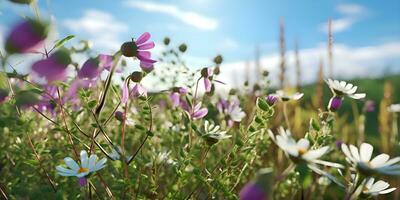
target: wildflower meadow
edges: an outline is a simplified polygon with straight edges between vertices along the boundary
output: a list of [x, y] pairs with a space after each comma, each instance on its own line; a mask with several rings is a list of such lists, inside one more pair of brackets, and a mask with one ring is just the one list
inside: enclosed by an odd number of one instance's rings
[[[345, 79], [327, 72], [321, 63], [316, 81], [305, 84], [288, 84], [289, 79], [285, 57], [285, 24], [281, 22], [278, 34], [280, 49], [278, 75], [260, 67], [255, 81], [243, 80], [231, 75], [236, 85], [226, 82], [222, 73], [226, 70], [224, 52], [218, 53], [208, 59], [208, 66], [191, 66], [186, 62], [191, 46], [184, 42], [175, 40], [173, 35], [166, 36], [159, 32], [139, 30], [140, 34], [132, 34], [116, 45], [118, 49], [112, 52], [92, 47], [104, 41], [79, 38], [73, 33], [55, 35], [57, 22], [42, 12], [37, 0], [11, 0], [6, 2], [22, 15], [10, 25], [2, 38], [0, 84], [0, 199], [230, 199], [253, 200], [288, 199], [400, 199], [400, 145], [399, 140], [400, 76], [391, 74], [374, 83], [372, 79]], [[334, 31], [326, 32], [328, 48], [321, 53], [328, 54], [327, 66], [333, 69], [337, 64], [331, 60], [335, 55]], [[298, 80], [309, 71], [298, 62], [296, 76]], [[30, 60], [23, 71], [19, 63]], [[198, 39], [207, 42], [207, 35]]]

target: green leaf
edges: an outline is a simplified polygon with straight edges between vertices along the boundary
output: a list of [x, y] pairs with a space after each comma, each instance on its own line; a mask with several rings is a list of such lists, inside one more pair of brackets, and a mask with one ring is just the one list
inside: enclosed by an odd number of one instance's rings
[[64, 38], [60, 40], [57, 40], [54, 46], [54, 49], [64, 45], [64, 44], [75, 37], [74, 35], [69, 35]]
[[266, 101], [261, 98], [257, 98], [257, 102], [256, 103], [258, 108], [259, 108], [264, 111], [268, 112], [270, 109], [270, 107]]
[[92, 100], [88, 102], [88, 106], [91, 110], [92, 109], [97, 105], [97, 100]]

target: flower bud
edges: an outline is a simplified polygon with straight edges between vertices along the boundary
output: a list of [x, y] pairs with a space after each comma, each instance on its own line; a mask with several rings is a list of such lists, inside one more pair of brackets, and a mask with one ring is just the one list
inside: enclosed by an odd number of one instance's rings
[[48, 25], [40, 21], [32, 19], [27, 19], [14, 27], [9, 35], [6, 40], [5, 45], [5, 49], [9, 54], [18, 53], [25, 53], [30, 51], [36, 47], [45, 40], [48, 34]]
[[266, 98], [266, 100], [269, 106], [273, 106], [276, 102], [278, 99], [278, 97], [274, 95], [268, 95]]
[[214, 59], [214, 63], [218, 65], [222, 63], [223, 61], [223, 57], [221, 55], [217, 55]]
[[217, 65], [214, 69], [213, 73], [216, 75], [220, 74], [220, 67], [218, 66]]
[[165, 45], [169, 45], [170, 41], [170, 38], [166, 37], [165, 37], [163, 41], [163, 42]]
[[117, 120], [121, 122], [125, 120], [125, 114], [124, 113], [120, 111], [116, 111], [114, 115]]
[[328, 109], [333, 112], [337, 111], [342, 105], [342, 103], [343, 99], [340, 97], [335, 96], [331, 98], [328, 105]]
[[134, 57], [138, 54], [137, 53], [138, 48], [135, 42], [129, 41], [131, 42], [126, 42], [122, 44], [120, 49], [122, 53], [125, 57]]
[[184, 43], [182, 44], [178, 47], [180, 49], [178, 50], [182, 52], [182, 53], [186, 52], [187, 48], [187, 45]]
[[78, 178], [78, 181], [79, 185], [83, 187], [87, 185], [87, 183], [88, 183], [86, 178], [85, 177], [82, 177]]
[[141, 81], [143, 77], [143, 76], [142, 72], [136, 71], [131, 74], [131, 79], [132, 81], [137, 83]]
[[202, 78], [203, 77], [209, 77], [213, 74], [213, 70], [210, 68], [203, 68], [201, 71]]

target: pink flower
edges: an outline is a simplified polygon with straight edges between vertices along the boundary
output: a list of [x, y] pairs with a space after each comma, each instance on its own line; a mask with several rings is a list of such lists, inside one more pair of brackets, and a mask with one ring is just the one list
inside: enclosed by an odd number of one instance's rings
[[57, 86], [51, 85], [47, 85], [43, 87], [43, 88], [45, 92], [43, 94], [42, 92], [42, 97], [41, 99], [35, 106], [36, 109], [42, 112], [48, 111], [52, 116], [55, 116], [56, 114], [55, 109], [58, 103], [53, 100], [58, 101], [58, 99]]
[[[98, 57], [100, 62], [99, 65], [101, 69], [104, 69], [108, 71], [111, 71], [112, 66], [113, 62], [113, 56], [104, 54], [100, 54]], [[122, 72], [122, 68], [118, 68], [118, 66], [115, 71], [115, 72], [120, 73]]]
[[0, 89], [0, 104], [6, 101], [8, 97], [9, 93], [9, 91], [4, 89]]
[[50, 83], [54, 81], [63, 80], [65, 79], [67, 74], [66, 71], [67, 66], [71, 63], [71, 59], [69, 53], [66, 49], [61, 49], [51, 55], [46, 59], [41, 60], [36, 62], [32, 65], [32, 71], [37, 75], [46, 79], [48, 83]]
[[250, 182], [244, 186], [240, 192], [239, 197], [240, 195], [240, 200], [267, 200], [267, 196], [261, 187], [254, 182]]
[[169, 97], [170, 97], [170, 99], [172, 103], [172, 107], [175, 108], [180, 105], [181, 100], [181, 96], [185, 95], [188, 92], [187, 89], [180, 87], [175, 87], [177, 88], [173, 88], [173, 90]]
[[181, 105], [182, 109], [184, 109], [188, 115], [189, 115], [192, 120], [197, 120], [202, 118], [206, 116], [208, 112], [208, 110], [207, 108], [203, 108], [201, 107], [201, 103], [199, 103], [195, 106], [194, 107], [190, 107], [188, 103], [185, 101], [181, 101]]
[[127, 103], [128, 100], [130, 96], [136, 97], [143, 96], [147, 97], [147, 90], [139, 83], [133, 83], [135, 84], [131, 91], [129, 91], [129, 88], [127, 82], [126, 80], [122, 87], [122, 91], [121, 102], [123, 104]]
[[78, 78], [81, 79], [85, 79], [85, 78], [89, 79], [93, 79], [97, 78], [100, 74], [101, 70], [102, 70], [99, 64], [100, 64], [99, 60], [95, 58], [89, 58], [83, 65], [81, 69], [78, 72]]
[[129, 42], [125, 42], [121, 47], [121, 51], [124, 56], [129, 57], [137, 57], [140, 61], [140, 66], [144, 71], [149, 72], [153, 70], [153, 66], [156, 61], [152, 59], [151, 58], [151, 54], [150, 49], [154, 48], [155, 44], [154, 42], [150, 41], [149, 40], [151, 36], [149, 32], [145, 32], [135, 41]]
[[240, 122], [246, 115], [241, 109], [238, 101], [230, 101], [222, 99], [221, 99], [217, 102], [217, 106], [218, 111], [224, 115], [226, 120], [227, 124], [228, 127], [232, 127], [235, 122]]
[[36, 48], [44, 41], [48, 34], [48, 25], [37, 20], [31, 19], [26, 19], [14, 27], [11, 31], [9, 35], [6, 40], [5, 48], [8, 53], [26, 53]]

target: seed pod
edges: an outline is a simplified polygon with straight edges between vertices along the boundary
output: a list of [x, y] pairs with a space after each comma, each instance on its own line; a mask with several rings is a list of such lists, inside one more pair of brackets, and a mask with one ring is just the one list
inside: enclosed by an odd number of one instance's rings
[[169, 45], [170, 41], [170, 38], [166, 37], [165, 37], [163, 41], [163, 42], [165, 45]]
[[131, 42], [126, 42], [122, 44], [120, 49], [122, 53], [125, 57], [134, 57], [138, 54], [137, 53], [138, 48], [135, 42], [129, 41]]
[[137, 83], [141, 81], [143, 77], [143, 73], [138, 71], [136, 71], [131, 74], [131, 79], [132, 81]]
[[183, 52], [182, 53], [186, 52], [187, 48], [187, 45], [184, 43], [179, 46], [179, 51]]
[[221, 55], [217, 55], [214, 59], [214, 63], [218, 65], [222, 63], [223, 61], [223, 57]]

